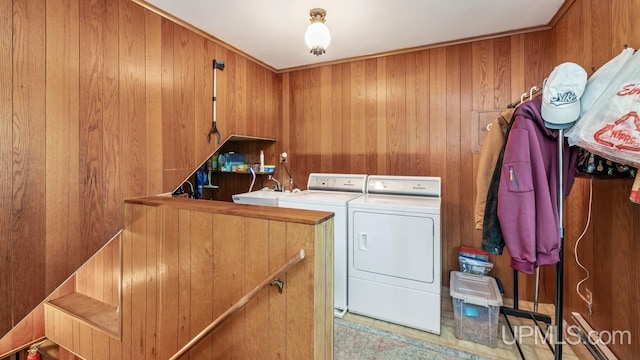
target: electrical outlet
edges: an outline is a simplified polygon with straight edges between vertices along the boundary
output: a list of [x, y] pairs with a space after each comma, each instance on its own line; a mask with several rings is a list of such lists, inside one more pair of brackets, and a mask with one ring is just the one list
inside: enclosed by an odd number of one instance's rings
[[588, 303], [592, 304], [593, 302], [592, 291], [587, 288], [585, 288], [585, 292], [586, 298]]

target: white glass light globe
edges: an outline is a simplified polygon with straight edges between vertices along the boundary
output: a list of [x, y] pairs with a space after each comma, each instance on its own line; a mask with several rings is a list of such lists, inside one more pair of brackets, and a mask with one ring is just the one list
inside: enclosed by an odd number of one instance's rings
[[307, 46], [311, 49], [315, 47], [320, 47], [325, 49], [329, 46], [331, 39], [330, 33], [328, 27], [324, 23], [320, 22], [312, 22], [308, 27], [305, 34], [305, 41]]

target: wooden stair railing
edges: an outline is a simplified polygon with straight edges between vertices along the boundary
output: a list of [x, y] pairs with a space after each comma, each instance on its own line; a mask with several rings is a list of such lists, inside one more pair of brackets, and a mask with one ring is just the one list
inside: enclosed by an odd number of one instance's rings
[[[172, 356], [171, 355], [170, 360], [176, 360], [185, 354], [199, 342], [244, 306], [257, 295], [266, 285], [271, 285], [277, 280], [279, 276], [287, 271], [305, 257], [304, 249], [300, 249], [298, 253], [292, 257], [279, 268], [273, 272], [268, 276], [259, 284], [235, 303], [228, 309], [186, 344]], [[278, 290], [282, 291], [282, 287]], [[277, 286], [282, 286], [281, 283]]]

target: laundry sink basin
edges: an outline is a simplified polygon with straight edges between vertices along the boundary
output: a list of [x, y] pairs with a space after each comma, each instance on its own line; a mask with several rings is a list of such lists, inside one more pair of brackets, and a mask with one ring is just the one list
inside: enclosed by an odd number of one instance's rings
[[232, 198], [234, 203], [243, 204], [258, 205], [267, 206], [271, 206], [278, 207], [278, 199], [283, 196], [287, 196], [291, 194], [290, 192], [279, 192], [271, 190], [260, 190], [256, 191], [238, 194], [233, 195]]

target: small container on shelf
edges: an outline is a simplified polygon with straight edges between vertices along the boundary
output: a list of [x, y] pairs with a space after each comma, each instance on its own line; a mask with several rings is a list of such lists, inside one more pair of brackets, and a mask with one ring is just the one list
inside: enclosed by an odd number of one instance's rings
[[275, 170], [275, 165], [264, 165], [264, 172], [269, 173], [273, 173]]

